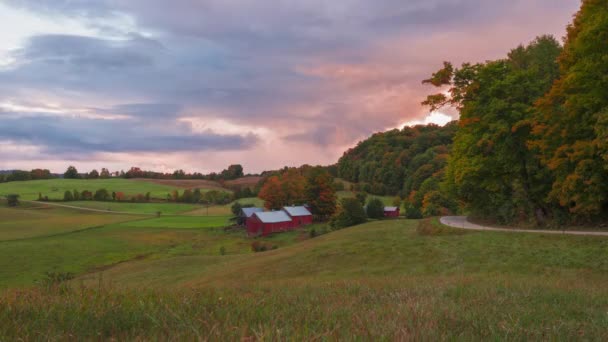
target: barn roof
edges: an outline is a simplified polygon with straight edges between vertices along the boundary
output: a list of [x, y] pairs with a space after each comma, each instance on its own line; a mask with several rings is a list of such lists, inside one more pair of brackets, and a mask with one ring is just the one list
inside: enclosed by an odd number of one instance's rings
[[312, 215], [310, 211], [304, 206], [287, 206], [282, 208], [285, 211], [292, 217], [304, 216], [308, 216]]
[[398, 209], [399, 208], [394, 206], [388, 207], [389, 206], [385, 207], [384, 206], [384, 211], [393, 212], [393, 211], [397, 211]]
[[263, 208], [251, 207], [245, 207], [247, 208], [242, 208], [242, 212], [244, 215], [244, 216], [248, 218], [252, 216], [254, 213], [259, 212], [263, 212]]
[[253, 215], [257, 216], [260, 220], [261, 222], [266, 223], [291, 222], [291, 218], [288, 216], [286, 212], [282, 211], [274, 211], [270, 212], [255, 212]]

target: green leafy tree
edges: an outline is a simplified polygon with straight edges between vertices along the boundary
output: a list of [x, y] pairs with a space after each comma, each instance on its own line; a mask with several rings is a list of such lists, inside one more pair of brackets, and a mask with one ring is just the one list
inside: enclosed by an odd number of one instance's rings
[[534, 127], [536, 139], [534, 145], [540, 150], [543, 164], [549, 168], [554, 177], [548, 198], [553, 202], [563, 208], [577, 219], [588, 219], [608, 212], [608, 76], [608, 7], [605, 0], [585, 0], [575, 18], [573, 24], [569, 26], [563, 51], [559, 57], [559, 78], [548, 93], [539, 101], [537, 107], [540, 112]]
[[74, 201], [78, 201], [80, 198], [80, 194], [77, 190], [73, 190], [73, 195], [72, 197]]
[[523, 216], [528, 219], [537, 217], [536, 212], [547, 212], [545, 200], [551, 176], [541, 167], [537, 156], [529, 147], [531, 131], [531, 119], [535, 114], [534, 102], [550, 88], [558, 73], [556, 60], [561, 48], [553, 37], [545, 36], [538, 38], [528, 46], [521, 46], [511, 51], [506, 59], [477, 64], [464, 64], [458, 70], [446, 62], [443, 69], [424, 82], [437, 86], [449, 86], [449, 97], [442, 93], [429, 96], [423, 104], [429, 105], [433, 111], [448, 104], [460, 110], [460, 121], [446, 172], [446, 189], [449, 195], [460, 198], [474, 215], [496, 219], [502, 222], [510, 222]]
[[111, 175], [108, 169], [103, 167], [100, 173], [99, 177], [103, 179], [106, 179], [111, 177]]
[[88, 179], [98, 179], [99, 177], [99, 172], [95, 169], [93, 169], [87, 176]]
[[76, 179], [80, 178], [80, 177], [77, 170], [74, 166], [69, 166], [64, 174], [64, 178], [67, 179]]
[[367, 218], [364, 210], [362, 205], [357, 199], [353, 198], [343, 198], [341, 202], [338, 212], [332, 218], [330, 223], [333, 229], [340, 229], [348, 227], [366, 222]]
[[366, 208], [366, 212], [368, 217], [374, 219], [380, 219], [384, 217], [384, 204], [380, 199], [376, 198], [372, 198], [367, 204]]

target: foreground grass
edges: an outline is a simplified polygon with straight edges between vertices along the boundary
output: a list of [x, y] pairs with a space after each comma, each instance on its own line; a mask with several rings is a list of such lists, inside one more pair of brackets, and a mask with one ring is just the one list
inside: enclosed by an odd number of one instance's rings
[[[214, 339], [308, 340], [313, 339], [346, 340], [489, 340], [503, 339], [516, 340], [606, 340], [608, 336], [608, 296], [604, 293], [608, 282], [608, 263], [603, 256], [608, 252], [607, 238], [463, 231], [442, 227], [435, 221], [396, 220], [371, 222], [263, 253], [247, 254], [230, 245], [227, 254], [191, 252], [189, 244], [177, 244], [150, 258], [136, 259], [82, 276], [69, 283], [48, 289], [40, 288], [27, 291], [7, 291], [0, 299], [0, 340], [33, 339], [169, 339], [173, 340]], [[184, 241], [172, 234], [184, 234], [210, 252], [227, 243], [224, 239], [233, 235], [214, 228], [196, 230], [132, 229], [117, 226], [113, 229], [99, 231], [127, 241], [144, 241], [148, 244]], [[283, 236], [277, 235], [266, 241], [279, 244]]]
[[558, 287], [526, 279], [492, 279], [476, 277], [407, 277], [327, 282], [282, 282], [275, 284], [246, 284], [220, 288], [214, 287], [170, 292], [118, 290], [104, 287], [92, 289], [80, 288], [63, 291], [36, 291], [8, 294], [0, 299], [0, 340], [33, 339], [153, 339], [186, 340], [199, 339], [224, 340], [247, 339], [271, 340], [350, 339], [377, 340], [411, 340], [564, 339], [604, 339], [608, 337], [605, 307], [608, 303], [601, 286], [593, 284], [584, 287], [562, 282]]

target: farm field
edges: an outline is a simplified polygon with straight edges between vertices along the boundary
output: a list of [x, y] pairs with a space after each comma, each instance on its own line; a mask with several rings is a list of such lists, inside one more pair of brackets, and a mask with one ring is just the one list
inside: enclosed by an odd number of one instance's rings
[[[0, 340], [41, 336], [90, 338], [149, 339], [161, 336], [174, 339], [216, 338], [297, 339], [493, 339], [606, 339], [608, 332], [606, 285], [608, 281], [608, 263], [598, 256], [608, 253], [608, 238], [462, 231], [441, 226], [436, 219], [422, 221], [404, 220], [376, 221], [309, 239], [305, 231], [274, 235], [260, 241], [280, 247], [275, 250], [254, 254], [244, 233], [216, 228], [185, 229], [198, 218], [162, 217], [113, 224], [77, 233], [17, 241], [0, 242], [0, 287], [4, 288], [0, 303]], [[33, 284], [45, 271], [54, 270], [78, 274], [62, 292], [38, 287], [16, 295], [11, 288]]]
[[236, 202], [243, 204], [249, 204], [253, 205], [257, 207], [264, 207], [264, 201], [259, 198], [252, 197], [250, 198], [242, 198], [225, 205], [215, 205], [207, 207], [205, 206], [198, 206], [197, 209], [184, 213], [184, 215], [190, 215], [207, 216], [205, 215], [214, 216], [220, 216], [231, 215], [231, 206]]
[[124, 223], [120, 226], [129, 227], [164, 228], [171, 229], [185, 229], [208, 228], [220, 228], [230, 225], [230, 216], [165, 216], [167, 217], [154, 218]]
[[73, 210], [60, 208], [37, 209], [33, 208], [31, 209], [19, 210], [4, 208], [0, 208], [0, 241], [22, 239], [66, 233], [103, 225], [131, 220], [134, 217], [126, 215], [113, 215], [85, 213]]
[[101, 210], [106, 210], [118, 212], [124, 212], [144, 214], [155, 214], [160, 211], [162, 215], [180, 214], [200, 209], [201, 205], [177, 203], [142, 203], [120, 202], [79, 201], [72, 201], [70, 202], [60, 203], [71, 206], [94, 209]]
[[111, 192], [122, 192], [128, 195], [143, 194], [150, 192], [153, 198], [166, 199], [167, 194], [176, 189], [175, 187], [145, 182], [134, 181], [127, 179], [118, 178], [116, 179], [62, 179], [40, 180], [17, 182], [0, 183], [0, 195], [12, 194], [19, 194], [23, 200], [37, 200], [39, 192], [43, 196], [47, 196], [51, 199], [63, 199], [64, 191], [72, 191], [76, 189], [80, 192], [86, 190], [93, 192], [99, 189], [104, 188]]
[[[229, 224], [229, 216], [170, 216], [155, 218], [132, 215], [90, 212], [57, 207], [48, 207], [44, 210], [30, 204], [19, 208], [0, 208], [0, 290], [12, 287], [28, 287], [34, 285], [44, 277], [45, 272], [55, 272], [80, 274], [107, 267], [136, 258], [155, 258], [171, 255], [218, 255], [221, 247], [229, 254], [251, 253], [251, 242], [241, 230], [226, 232], [222, 228]], [[282, 246], [294, 243], [296, 235], [291, 239], [276, 240], [273, 244]]]

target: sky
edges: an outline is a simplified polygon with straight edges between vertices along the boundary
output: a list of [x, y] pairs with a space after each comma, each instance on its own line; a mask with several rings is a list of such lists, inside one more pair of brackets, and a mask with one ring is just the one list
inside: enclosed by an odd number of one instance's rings
[[0, 2], [0, 169], [46, 168], [62, 173], [70, 164], [85, 172], [94, 169], [127, 170], [132, 166], [168, 173], [176, 169], [203, 172], [220, 171], [230, 164], [241, 163], [247, 173], [305, 164], [334, 164], [345, 150], [373, 133], [409, 125], [431, 123], [443, 124], [459, 116], [450, 108], [431, 113], [419, 103], [436, 90], [420, 83], [447, 60], [457, 64], [503, 58], [509, 50], [545, 33], [561, 38], [580, 4], [579, 0], [210, 0], [9, 0]]

